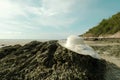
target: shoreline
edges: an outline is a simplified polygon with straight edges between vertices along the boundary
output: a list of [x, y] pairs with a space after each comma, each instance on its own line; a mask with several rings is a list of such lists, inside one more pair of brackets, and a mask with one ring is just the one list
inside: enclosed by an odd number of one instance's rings
[[32, 41], [38, 41], [42, 42], [47, 41], [49, 40], [39, 39], [0, 39], [0, 48], [3, 47], [7, 46], [11, 46], [19, 44], [23, 46], [24, 45], [31, 42]]
[[109, 40], [111, 41], [107, 40], [103, 40], [91, 41], [87, 40], [86, 42], [85, 40], [85, 43], [92, 47], [94, 50], [100, 54], [101, 58], [106, 60], [107, 61], [116, 65], [120, 68], [120, 56], [116, 56], [119, 55], [120, 55], [119, 51], [120, 53], [119, 47], [120, 49], [120, 43], [115, 40]]

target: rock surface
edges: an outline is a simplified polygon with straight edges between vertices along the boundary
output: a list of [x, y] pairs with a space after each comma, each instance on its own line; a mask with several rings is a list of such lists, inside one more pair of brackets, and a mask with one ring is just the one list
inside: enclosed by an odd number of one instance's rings
[[43, 42], [33, 41], [23, 46], [19, 45], [11, 46], [7, 46], [0, 49], [0, 80], [105, 80], [104, 75], [105, 77], [106, 67], [106, 61], [92, 58], [93, 57], [81, 55], [71, 51], [61, 46], [56, 42], [58, 41], [53, 41]]

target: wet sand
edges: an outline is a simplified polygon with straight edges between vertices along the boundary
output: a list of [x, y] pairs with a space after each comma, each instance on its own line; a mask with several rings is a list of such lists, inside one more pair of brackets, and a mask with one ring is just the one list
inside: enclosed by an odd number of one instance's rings
[[[102, 46], [100, 47], [105, 46], [117, 46], [115, 45], [120, 46], [120, 43], [115, 41], [110, 42], [108, 41], [85, 41], [85, 43], [91, 46]], [[108, 55], [109, 54], [111, 53], [107, 53], [105, 54], [100, 54], [101, 58], [105, 59], [105, 60], [115, 64], [119, 67], [120, 67], [120, 57], [116, 57]], [[103, 53], [105, 53], [104, 51]], [[114, 52], [114, 51], [113, 50], [113, 52]]]
[[105, 60], [115, 64], [119, 67], [120, 67], [120, 58], [115, 58], [117, 57], [110, 56], [104, 54], [100, 56], [102, 57], [101, 58], [105, 59]]
[[109, 42], [97, 41], [85, 41], [85, 43], [91, 46], [111, 46], [116, 45], [120, 45], [120, 43], [116, 42]]

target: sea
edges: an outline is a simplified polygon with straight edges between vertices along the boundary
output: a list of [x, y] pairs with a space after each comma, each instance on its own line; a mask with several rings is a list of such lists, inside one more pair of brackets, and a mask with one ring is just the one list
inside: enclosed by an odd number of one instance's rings
[[0, 39], [0, 48], [6, 46], [19, 44], [22, 45], [24, 45], [32, 41], [41, 41], [39, 42], [50, 41], [47, 39]]

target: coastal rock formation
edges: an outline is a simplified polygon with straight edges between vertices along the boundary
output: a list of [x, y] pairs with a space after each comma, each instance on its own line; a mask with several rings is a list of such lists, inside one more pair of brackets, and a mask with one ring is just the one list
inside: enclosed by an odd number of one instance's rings
[[93, 58], [90, 56], [78, 54], [67, 49], [58, 44], [57, 41], [51, 41], [43, 42], [33, 41], [23, 46], [19, 45], [11, 46], [7, 46], [0, 49], [0, 80], [105, 80], [104, 75], [105, 77], [106, 67], [106, 61], [105, 61], [101, 59], [97, 59]]

